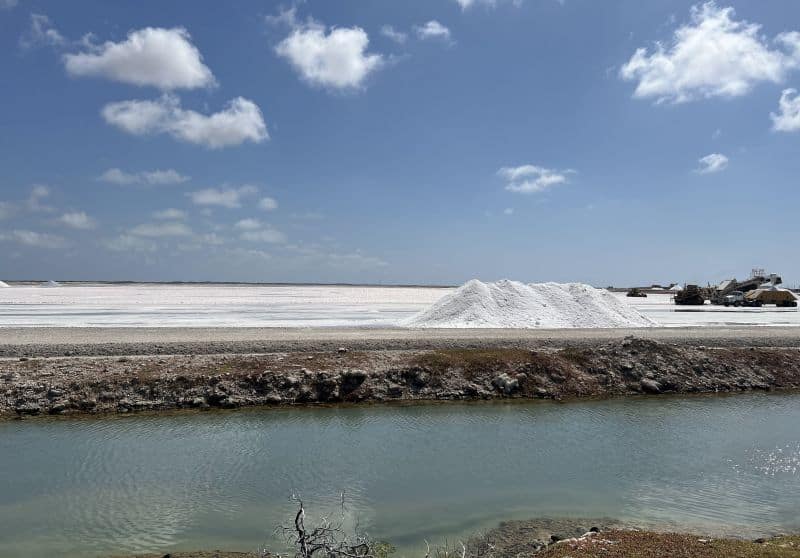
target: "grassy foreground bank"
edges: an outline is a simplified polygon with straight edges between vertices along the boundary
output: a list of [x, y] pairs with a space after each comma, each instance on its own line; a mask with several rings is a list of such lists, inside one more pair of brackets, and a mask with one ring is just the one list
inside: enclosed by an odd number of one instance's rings
[[325, 352], [298, 352], [240, 355], [235, 354], [114, 357], [21, 358], [0, 360], [0, 417], [112, 413], [263, 406], [377, 403], [395, 401], [452, 401], [505, 399], [550, 399], [647, 394], [714, 393], [800, 389], [800, 348], [678, 346], [640, 338], [626, 339], [582, 347], [553, 347], [546, 349], [503, 348], [485, 349], [469, 347], [429, 351], [407, 350], [354, 351], [344, 347]]

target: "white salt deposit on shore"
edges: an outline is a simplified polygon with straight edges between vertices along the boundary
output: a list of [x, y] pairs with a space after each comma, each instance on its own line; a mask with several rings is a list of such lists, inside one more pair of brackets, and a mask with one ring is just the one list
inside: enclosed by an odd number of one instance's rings
[[403, 325], [418, 328], [590, 328], [649, 327], [657, 324], [609, 292], [579, 283], [551, 283], [528, 284], [506, 280], [490, 283], [472, 280], [453, 292], [444, 296], [430, 308], [406, 320]]
[[10, 286], [5, 282], [1, 280], [0, 281], [0, 288], [9, 288]]

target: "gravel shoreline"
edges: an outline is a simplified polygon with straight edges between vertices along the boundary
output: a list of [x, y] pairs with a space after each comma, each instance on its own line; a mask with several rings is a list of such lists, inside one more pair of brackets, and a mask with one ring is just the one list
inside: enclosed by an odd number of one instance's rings
[[[714, 337], [685, 338], [680, 342], [665, 342], [639, 337], [605, 339], [570, 336], [557, 342], [540, 337], [520, 335], [511, 343], [508, 338], [486, 337], [488, 345], [442, 337], [432, 339], [439, 344], [445, 339], [444, 348], [358, 350], [349, 345], [337, 347], [340, 336], [325, 342], [302, 340], [317, 349], [249, 354], [230, 353], [154, 355], [42, 357], [38, 345], [28, 345], [31, 356], [0, 359], [0, 417], [114, 413], [264, 406], [363, 404], [393, 402], [489, 400], [500, 399], [561, 399], [587, 397], [784, 390], [800, 389], [800, 351], [793, 336], [773, 337], [773, 342], [793, 342], [788, 346], [745, 346], [741, 337], [727, 336], [727, 344], [713, 347], [701, 344]], [[104, 349], [104, 344], [81, 345]]]

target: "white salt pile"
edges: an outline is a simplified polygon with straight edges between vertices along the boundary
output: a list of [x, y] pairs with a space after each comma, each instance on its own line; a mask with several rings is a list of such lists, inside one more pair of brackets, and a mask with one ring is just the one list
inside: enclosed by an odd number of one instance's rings
[[1, 280], [0, 281], [0, 288], [9, 288], [10, 286], [5, 282]]
[[42, 282], [41, 286], [46, 287], [58, 287], [62, 286], [61, 284], [55, 281], [51, 280], [48, 281], [43, 283]]
[[651, 327], [657, 324], [606, 290], [579, 283], [552, 283], [526, 284], [515, 281], [504, 280], [492, 283], [484, 283], [478, 280], [471, 280], [453, 292], [443, 297], [428, 309], [406, 320], [403, 324], [408, 327], [427, 328], [603, 328], [626, 327]]

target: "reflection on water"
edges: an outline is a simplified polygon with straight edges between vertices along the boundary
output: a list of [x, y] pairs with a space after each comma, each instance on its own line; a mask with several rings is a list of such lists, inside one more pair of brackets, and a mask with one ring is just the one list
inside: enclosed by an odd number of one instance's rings
[[584, 402], [329, 409], [266, 410], [167, 416], [144, 416], [97, 420], [36, 420], [0, 423], [0, 556], [78, 555], [189, 549], [199, 547], [250, 550], [271, 541], [273, 528], [292, 516], [291, 493], [301, 493], [309, 510], [327, 511], [336, 505], [338, 491], [346, 488], [349, 513], [374, 537], [393, 541], [403, 549], [416, 548], [424, 540], [453, 539], [508, 518], [552, 515], [609, 516], [649, 524], [754, 534], [800, 529], [800, 395], [752, 395], [729, 397], [661, 398]]

